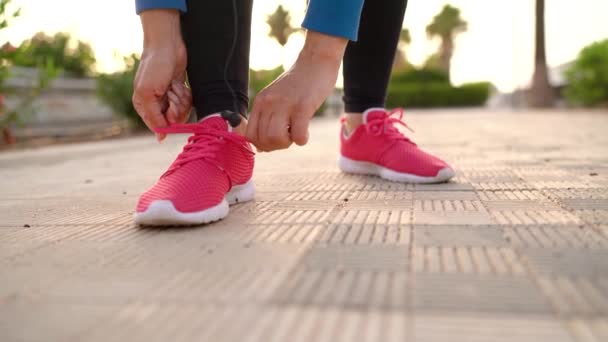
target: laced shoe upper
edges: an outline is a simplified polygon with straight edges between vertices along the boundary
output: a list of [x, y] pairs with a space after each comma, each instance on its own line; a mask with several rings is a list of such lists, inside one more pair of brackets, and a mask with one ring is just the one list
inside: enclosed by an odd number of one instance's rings
[[204, 210], [220, 203], [232, 186], [246, 183], [252, 176], [254, 161], [254, 154], [249, 144], [244, 137], [231, 132], [230, 127], [220, 115], [212, 115], [194, 124], [175, 124], [157, 131], [170, 134], [181, 133], [192, 133], [182, 151], [168, 169], [160, 178], [155, 185], [141, 196], [137, 206], [137, 211], [143, 213], [152, 202], [158, 200], [170, 200], [179, 212], [194, 212]]

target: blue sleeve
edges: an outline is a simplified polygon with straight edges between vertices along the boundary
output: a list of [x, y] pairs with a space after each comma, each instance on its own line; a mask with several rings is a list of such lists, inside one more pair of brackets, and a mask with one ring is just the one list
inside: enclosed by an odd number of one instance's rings
[[[347, 38], [356, 42], [358, 32], [361, 13], [364, 4], [364, 0], [310, 0], [305, 18], [302, 25], [305, 29], [336, 36]], [[370, 1], [380, 1], [378, 0], [367, 0]]]
[[[187, 11], [186, 0], [136, 0], [136, 9], [137, 15], [144, 11], [152, 9], [176, 9], [185, 12]], [[197, 1], [203, 1], [199, 0]]]

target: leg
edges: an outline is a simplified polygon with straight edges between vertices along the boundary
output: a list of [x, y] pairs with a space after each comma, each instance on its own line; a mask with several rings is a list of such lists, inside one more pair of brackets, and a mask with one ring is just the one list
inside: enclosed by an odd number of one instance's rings
[[344, 100], [346, 113], [361, 113], [371, 107], [384, 107], [385, 97], [404, 16], [407, 0], [366, 0], [362, 11], [358, 42], [349, 42], [345, 53], [343, 69], [344, 81]]
[[[248, 92], [249, 58], [252, 5], [252, 0], [203, 1], [197, 0], [190, 0], [188, 4], [188, 12], [182, 16], [182, 31], [188, 54], [188, 78], [192, 89], [194, 106], [197, 111], [198, 119], [228, 109], [246, 116], [248, 105]], [[232, 57], [228, 60], [232, 48]], [[236, 10], [236, 19], [234, 15]]]
[[[350, 173], [376, 175], [391, 181], [418, 183], [436, 183], [446, 181], [454, 176], [454, 172], [446, 162], [423, 151], [400, 131], [395, 125], [400, 121], [403, 113], [399, 110], [389, 111], [384, 109], [368, 110], [374, 107], [384, 107], [385, 98], [406, 5], [407, 0], [367, 0], [364, 4], [360, 26], [359, 41], [348, 43], [344, 60], [344, 98], [346, 113], [345, 124], [340, 135], [341, 143], [339, 166], [344, 172]], [[394, 117], [399, 113], [399, 118]]]

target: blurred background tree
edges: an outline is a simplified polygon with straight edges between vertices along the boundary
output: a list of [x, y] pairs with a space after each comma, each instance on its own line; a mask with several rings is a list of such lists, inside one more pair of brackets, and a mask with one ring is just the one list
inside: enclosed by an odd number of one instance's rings
[[426, 28], [427, 35], [431, 38], [436, 37], [440, 38], [439, 59], [440, 63], [439, 64], [440, 68], [450, 76], [451, 57], [452, 58], [454, 51], [454, 41], [457, 34], [467, 31], [467, 22], [462, 19], [458, 8], [453, 7], [449, 5], [445, 5], [442, 9], [440, 13], [435, 16], [430, 24]]
[[[37, 77], [34, 83], [26, 93], [16, 94], [6, 86], [6, 81], [11, 75], [11, 68], [15, 63], [15, 58], [18, 49], [7, 43], [0, 48], [0, 130], [2, 134], [2, 141], [6, 144], [14, 144], [16, 141], [11, 129], [15, 125], [24, 125], [29, 117], [34, 113], [34, 102], [49, 85], [58, 74], [60, 70], [55, 67], [53, 58], [46, 58], [37, 62]], [[8, 10], [11, 0], [0, 0], [0, 31], [6, 29], [9, 25], [11, 20], [20, 15], [20, 9], [12, 10]], [[13, 108], [7, 108], [6, 103], [6, 94], [14, 95], [20, 99]]]
[[79, 40], [75, 40], [67, 33], [57, 33], [51, 36], [43, 32], [38, 32], [31, 38], [23, 42], [16, 50], [14, 56], [14, 65], [26, 67], [35, 67], [40, 63], [47, 59], [52, 59], [57, 67], [63, 70], [67, 76], [78, 77], [84, 77], [93, 75], [93, 68], [96, 61], [94, 52], [90, 44], [84, 42]]
[[593, 43], [582, 50], [572, 66], [565, 74], [569, 84], [565, 92], [566, 98], [573, 104], [587, 106], [608, 106], [608, 39]]
[[287, 43], [291, 34], [297, 31], [291, 24], [291, 18], [290, 14], [288, 10], [284, 9], [282, 5], [279, 5], [275, 11], [267, 17], [267, 23], [270, 29], [269, 33], [268, 33], [270, 37], [275, 39], [283, 48]]
[[411, 35], [409, 29], [403, 28], [400, 33], [398, 47], [396, 51], [393, 66], [393, 71], [401, 71], [413, 68], [412, 64], [408, 61], [407, 56], [406, 50], [407, 46], [411, 43]]
[[140, 62], [140, 58], [136, 53], [124, 58], [124, 70], [109, 74], [100, 74], [97, 78], [97, 95], [102, 102], [108, 105], [116, 116], [126, 118], [134, 129], [144, 129], [146, 126], [137, 113], [132, 103], [133, 89], [134, 89], [133, 82], [136, 72]]
[[534, 71], [532, 79], [532, 83], [529, 94], [529, 104], [533, 107], [552, 107], [555, 101], [555, 93], [549, 82], [547, 63], [546, 58], [545, 35], [545, 0], [536, 0], [535, 25], [535, 46]]

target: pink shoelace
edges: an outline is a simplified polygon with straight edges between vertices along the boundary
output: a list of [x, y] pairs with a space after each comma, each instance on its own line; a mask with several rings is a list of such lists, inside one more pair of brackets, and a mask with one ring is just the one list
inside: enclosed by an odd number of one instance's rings
[[395, 127], [395, 124], [401, 125], [413, 132], [415, 131], [403, 121], [404, 112], [403, 108], [397, 108], [388, 112], [384, 118], [377, 118], [368, 120], [367, 125], [365, 127], [367, 132], [372, 135], [377, 136], [384, 135], [392, 140], [405, 140], [415, 145], [417, 145], [413, 142]]
[[216, 157], [222, 146], [228, 142], [235, 144], [244, 151], [248, 153], [256, 154], [248, 148], [248, 143], [245, 137], [230, 132], [207, 127], [203, 127], [199, 124], [173, 124], [165, 128], [155, 128], [156, 133], [175, 134], [192, 133], [193, 135], [188, 138], [188, 143], [184, 146], [183, 150], [171, 166], [161, 177], [163, 177], [178, 169], [182, 166], [190, 162], [197, 160], [204, 160], [212, 163], [220, 169], [224, 169]]

